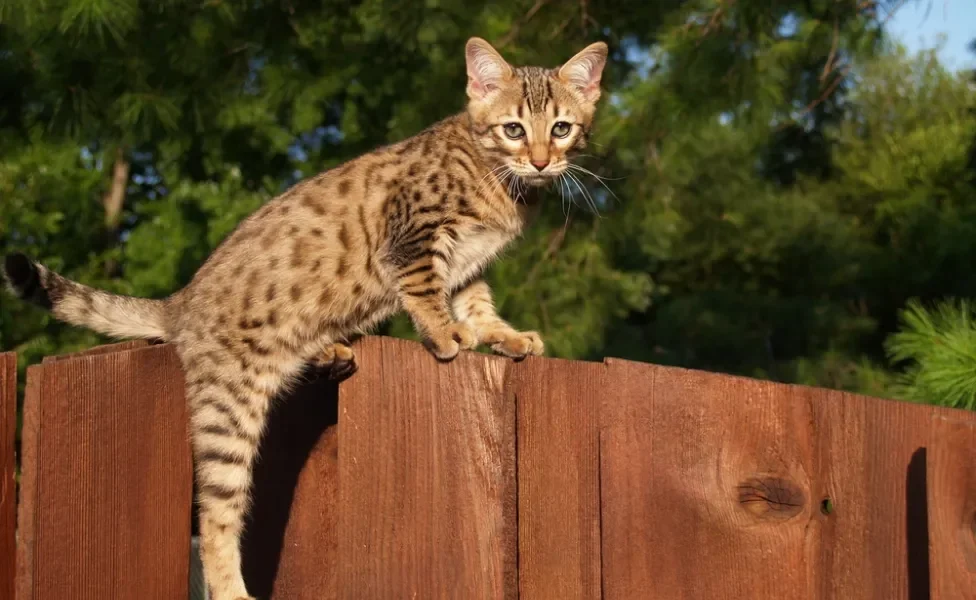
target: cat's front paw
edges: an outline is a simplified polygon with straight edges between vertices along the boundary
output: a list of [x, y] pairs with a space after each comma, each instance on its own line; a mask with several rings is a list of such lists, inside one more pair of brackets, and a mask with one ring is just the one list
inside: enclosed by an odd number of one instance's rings
[[475, 348], [478, 342], [476, 334], [473, 328], [467, 324], [458, 322], [450, 324], [428, 334], [426, 342], [430, 350], [439, 360], [448, 361], [456, 357], [460, 350], [465, 350]]
[[544, 344], [538, 333], [533, 331], [520, 332], [510, 328], [497, 328], [483, 333], [480, 340], [489, 345], [495, 353], [521, 360], [527, 356], [541, 356], [544, 352]]
[[335, 381], [342, 381], [349, 378], [358, 370], [354, 350], [345, 344], [336, 342], [325, 348], [322, 353], [314, 358], [312, 362], [315, 367], [322, 370], [328, 379]]

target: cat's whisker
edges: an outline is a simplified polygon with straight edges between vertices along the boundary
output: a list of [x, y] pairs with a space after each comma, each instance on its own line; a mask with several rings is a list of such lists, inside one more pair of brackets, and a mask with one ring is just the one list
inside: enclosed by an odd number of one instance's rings
[[500, 175], [495, 178], [496, 181], [501, 191], [507, 191], [508, 187], [508, 183], [513, 173], [512, 169], [506, 165], [502, 165], [503, 169]]
[[561, 197], [561, 206], [565, 216], [568, 218], [569, 214], [569, 205], [571, 204], [571, 200], [568, 196], [568, 190], [565, 175], [561, 174], [560, 175], [557, 180], [559, 184], [559, 189]]
[[567, 168], [574, 168], [583, 172], [601, 181], [621, 181], [626, 179], [626, 177], [607, 177], [599, 175], [593, 172], [586, 168], [576, 164], [567, 162]]
[[497, 173], [504, 169], [509, 169], [509, 167], [503, 163], [495, 167], [483, 176], [478, 185], [475, 191], [475, 196], [480, 196], [483, 188], [487, 189], [494, 182], [500, 186], [500, 184]]
[[600, 177], [588, 170], [577, 165], [569, 164], [570, 171], [574, 170], [591, 176], [606, 189], [617, 202], [622, 202], [620, 199], [606, 183]]
[[591, 195], [587, 189], [571, 171], [567, 171], [567, 173], [576, 183], [592, 211], [599, 217], [603, 217], [599, 214], [599, 209]]
[[[570, 171], [566, 171], [565, 174], [568, 178], [569, 182], [573, 183], [579, 191], [581, 196], [585, 196], [583, 189], [578, 180], [574, 177]], [[573, 196], [573, 200], [575, 204], [575, 196]]]

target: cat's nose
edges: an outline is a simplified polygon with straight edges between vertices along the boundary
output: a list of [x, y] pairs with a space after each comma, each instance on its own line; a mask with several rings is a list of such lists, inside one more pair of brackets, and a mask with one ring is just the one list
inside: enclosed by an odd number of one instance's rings
[[542, 160], [534, 160], [536, 159], [531, 160], [531, 164], [539, 171], [543, 170], [547, 167], [550, 162], [549, 158]]

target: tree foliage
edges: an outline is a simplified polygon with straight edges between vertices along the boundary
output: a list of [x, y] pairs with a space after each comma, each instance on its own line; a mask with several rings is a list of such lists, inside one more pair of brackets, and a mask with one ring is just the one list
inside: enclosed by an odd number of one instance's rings
[[907, 363], [905, 370], [898, 377], [895, 390], [901, 398], [922, 402], [929, 402], [936, 398], [942, 404], [956, 408], [976, 409], [976, 311], [969, 301], [947, 301], [932, 309], [927, 309], [918, 301], [911, 301], [901, 315], [903, 328], [889, 338], [886, 345], [893, 361]]
[[[884, 15], [899, 2], [838, 3], [831, 0], [689, 0], [591, 2], [418, 0], [310, 1], [165, 0], [0, 0], [0, 247], [25, 251], [73, 278], [119, 292], [160, 298], [178, 289], [241, 218], [292, 183], [387, 142], [401, 139], [464, 106], [463, 42], [471, 35], [485, 36], [515, 63], [557, 64], [594, 39], [608, 40], [612, 51], [603, 86], [608, 90], [591, 148], [579, 163], [595, 175], [569, 188], [572, 204], [551, 191], [540, 219], [490, 272], [502, 313], [519, 326], [541, 330], [553, 355], [583, 359], [609, 355], [959, 405], [947, 387], [905, 382], [937, 355], [900, 346], [891, 363], [884, 348], [909, 300], [976, 297], [976, 214], [976, 107], [971, 74], [948, 72], [930, 53], [911, 57], [885, 40]], [[23, 365], [103, 341], [3, 296], [0, 308], [0, 347], [18, 350]], [[395, 319], [383, 331], [412, 337], [407, 321]]]

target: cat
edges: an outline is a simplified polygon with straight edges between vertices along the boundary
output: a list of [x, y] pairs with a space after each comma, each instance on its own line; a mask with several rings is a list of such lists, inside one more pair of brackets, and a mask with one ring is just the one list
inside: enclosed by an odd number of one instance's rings
[[451, 360], [461, 351], [486, 343], [496, 352], [514, 358], [543, 354], [544, 344], [537, 332], [519, 332], [496, 314], [490, 288], [480, 276], [487, 264], [523, 230], [525, 208], [510, 192], [512, 185], [538, 187], [554, 182], [567, 170], [569, 157], [586, 146], [596, 108], [608, 47], [602, 42], [591, 44], [558, 68], [512, 67], [485, 39], [471, 38], [465, 46], [467, 109], [403, 141], [379, 149], [296, 184], [249, 216], [220, 244], [185, 287], [164, 300], [117, 296], [70, 281], [19, 253], [6, 256], [3, 271], [9, 287], [19, 297], [49, 309], [60, 320], [118, 338], [152, 338], [173, 343], [185, 374], [198, 496], [202, 563], [212, 600], [243, 600], [249, 597], [241, 571], [240, 536], [250, 494], [252, 467], [272, 399], [291, 383], [309, 362], [318, 363], [340, 379], [355, 370], [355, 356], [346, 341], [404, 309], [432, 353], [440, 360]]

